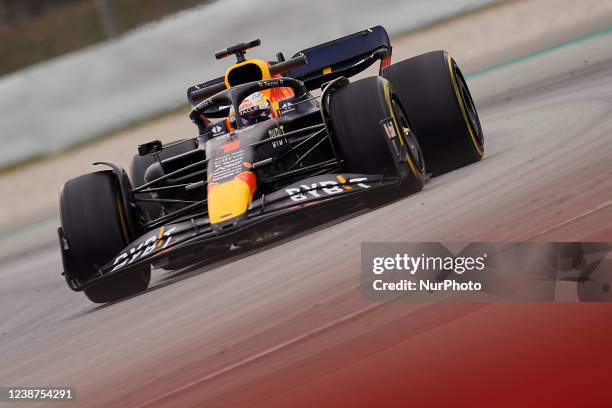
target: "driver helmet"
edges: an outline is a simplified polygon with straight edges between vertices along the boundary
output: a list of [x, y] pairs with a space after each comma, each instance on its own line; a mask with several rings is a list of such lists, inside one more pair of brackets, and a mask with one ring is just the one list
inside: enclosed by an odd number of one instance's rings
[[[242, 101], [239, 107], [239, 117], [242, 125], [251, 125], [268, 119], [272, 117], [272, 105], [269, 99], [261, 92], [255, 92]], [[236, 122], [236, 117], [234, 110], [230, 109], [229, 119], [235, 128]]]

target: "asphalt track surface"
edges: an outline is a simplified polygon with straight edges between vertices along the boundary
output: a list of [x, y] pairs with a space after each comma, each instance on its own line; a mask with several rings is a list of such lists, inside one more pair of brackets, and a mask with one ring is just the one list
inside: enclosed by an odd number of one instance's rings
[[150, 291], [116, 304], [95, 307], [81, 295], [70, 292], [61, 278], [59, 252], [52, 243], [4, 260], [0, 274], [0, 385], [67, 385], [77, 387], [78, 406], [98, 407], [217, 406], [260, 406], [373, 405], [386, 401], [412, 401], [416, 406], [485, 403], [490, 406], [535, 405], [559, 402], [584, 406], [609, 399], [609, 341], [612, 306], [605, 304], [551, 303], [367, 303], [360, 299], [360, 243], [366, 241], [612, 241], [612, 34], [605, 33], [487, 71], [469, 79], [486, 136], [486, 158], [481, 162], [435, 179], [418, 195], [282, 243], [176, 273], [157, 271]]

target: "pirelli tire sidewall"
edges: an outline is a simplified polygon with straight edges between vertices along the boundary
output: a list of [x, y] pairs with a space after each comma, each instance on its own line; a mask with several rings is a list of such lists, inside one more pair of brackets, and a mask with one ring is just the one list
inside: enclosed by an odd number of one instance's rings
[[[386, 177], [399, 177], [395, 191], [401, 195], [411, 194], [421, 190], [424, 182], [424, 173], [414, 165], [413, 160], [406, 147], [396, 115], [393, 110], [394, 93], [391, 84], [385, 79], [379, 76], [366, 78], [350, 83], [333, 93], [330, 97], [329, 108], [334, 146], [338, 149], [338, 153], [343, 161], [343, 171], [348, 173], [369, 174], [382, 174]], [[395, 137], [391, 139], [385, 130], [384, 123], [392, 123]]]
[[393, 64], [383, 71], [382, 75], [390, 81], [414, 129], [424, 155], [427, 166], [427, 171], [436, 176], [478, 161], [484, 156], [484, 138], [476, 108], [464, 78], [454, 59], [446, 51], [433, 51]]
[[[117, 178], [114, 172], [106, 170], [82, 175], [66, 182], [60, 195], [60, 216], [63, 234], [68, 244], [68, 249], [63, 255], [68, 258], [64, 264], [71, 269], [65, 272], [81, 284], [98, 275], [96, 266], [103, 266], [112, 260], [131, 240], [129, 224], [129, 215], [124, 212]], [[119, 275], [103, 283], [84, 290], [85, 295], [94, 303], [105, 303], [121, 299], [147, 289], [150, 278], [150, 266], [145, 266], [135, 271]]]

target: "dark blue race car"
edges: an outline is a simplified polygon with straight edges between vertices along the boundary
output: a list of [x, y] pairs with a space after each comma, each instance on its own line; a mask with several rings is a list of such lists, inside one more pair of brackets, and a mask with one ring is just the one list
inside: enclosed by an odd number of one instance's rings
[[[435, 51], [391, 64], [392, 49], [385, 29], [379, 26], [301, 51], [287, 61], [280, 52], [274, 61], [246, 59], [246, 50], [260, 44], [259, 40], [238, 44], [216, 53], [218, 59], [235, 55], [236, 59], [223, 76], [189, 88], [190, 118], [197, 126], [198, 136], [164, 145], [157, 140], [140, 146], [129, 173], [109, 162], [98, 162], [111, 168], [66, 181], [61, 194], [61, 226], [58, 230], [66, 280], [71, 289], [84, 292], [93, 303], [114, 301], [145, 290], [149, 285], [151, 265], [171, 270], [229, 254], [233, 249], [249, 247], [421, 191], [428, 177], [439, 175], [480, 160], [484, 152], [484, 140], [478, 116], [465, 80], [454, 59], [444, 51]], [[349, 82], [350, 78], [376, 63], [380, 62], [378, 75]]]

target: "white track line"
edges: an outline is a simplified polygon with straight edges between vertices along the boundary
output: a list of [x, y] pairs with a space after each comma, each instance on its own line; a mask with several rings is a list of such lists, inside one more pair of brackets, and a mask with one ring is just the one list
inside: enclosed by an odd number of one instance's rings
[[586, 217], [603, 209], [612, 205], [612, 200], [609, 200], [592, 209], [573, 217], [553, 226], [539, 232], [535, 234], [533, 238], [543, 235], [549, 232], [567, 225], [582, 218]]

